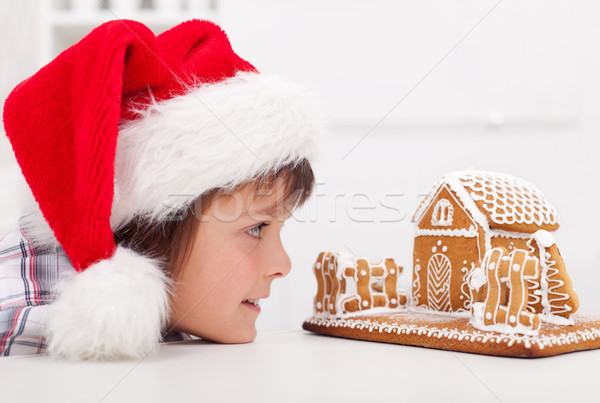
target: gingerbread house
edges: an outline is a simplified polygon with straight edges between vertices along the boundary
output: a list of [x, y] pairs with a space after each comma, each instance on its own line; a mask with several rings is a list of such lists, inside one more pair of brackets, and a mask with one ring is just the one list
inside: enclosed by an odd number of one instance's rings
[[445, 175], [420, 204], [413, 218], [416, 225], [412, 290], [412, 297], [399, 287], [398, 277], [403, 270], [391, 257], [374, 264], [342, 253], [322, 252], [313, 266], [318, 285], [313, 316], [304, 321], [303, 328], [317, 333], [363, 340], [369, 340], [501, 356], [528, 357], [548, 356], [573, 351], [600, 348], [600, 316], [585, 314], [572, 315], [578, 308], [579, 303], [553, 235], [559, 226], [559, 218], [555, 209], [536, 187], [527, 181], [504, 174], [469, 170]]
[[[412, 219], [416, 224], [414, 244], [412, 297], [414, 306], [440, 312], [471, 312], [475, 302], [485, 301], [490, 282], [488, 272], [476, 272], [487, 265], [492, 253], [496, 254], [497, 263], [490, 264], [490, 268], [500, 270], [500, 258], [504, 263], [504, 274], [498, 271], [498, 284], [505, 284], [505, 290], [511, 291], [509, 267], [528, 269], [521, 274], [521, 281], [525, 283], [524, 310], [541, 315], [542, 320], [550, 321], [554, 318], [568, 318], [578, 307], [577, 295], [570, 291], [571, 283], [556, 245], [552, 233], [559, 228], [559, 217], [557, 211], [534, 185], [522, 179], [498, 173], [469, 170], [447, 174], [435, 185], [430, 193], [420, 204]], [[538, 262], [537, 267], [527, 260], [527, 256], [512, 255], [518, 251], [525, 251]], [[509, 260], [519, 258], [521, 265]], [[498, 305], [503, 297], [499, 294]], [[474, 278], [475, 273], [479, 275], [480, 279]]]

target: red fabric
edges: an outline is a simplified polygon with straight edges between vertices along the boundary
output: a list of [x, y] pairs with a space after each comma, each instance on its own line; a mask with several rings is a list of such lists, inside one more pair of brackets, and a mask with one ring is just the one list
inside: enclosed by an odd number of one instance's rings
[[114, 190], [114, 164], [119, 120], [136, 118], [125, 106], [132, 101], [144, 103], [150, 88], [157, 101], [181, 94], [188, 85], [218, 81], [234, 75], [236, 71], [256, 71], [254, 67], [234, 53], [224, 32], [212, 22], [194, 20], [183, 23], [156, 37], [145, 25], [134, 21], [118, 20], [103, 24], [15, 88], [6, 101], [4, 111], [4, 125], [23, 173], [46, 219], [77, 270], [83, 270], [94, 262], [113, 256], [115, 245], [109, 222]]

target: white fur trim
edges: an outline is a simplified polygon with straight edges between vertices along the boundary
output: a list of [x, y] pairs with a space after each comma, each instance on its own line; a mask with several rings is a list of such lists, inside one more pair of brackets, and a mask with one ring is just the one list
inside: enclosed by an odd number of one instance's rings
[[[122, 124], [119, 132], [115, 165], [115, 189], [110, 226], [115, 230], [125, 224], [137, 214], [144, 213], [151, 219], [161, 220], [184, 207], [201, 194], [213, 188], [239, 185], [286, 164], [306, 158], [312, 163], [316, 160], [320, 140], [324, 133], [324, 128], [314, 100], [301, 86], [269, 74], [239, 73], [236, 76], [215, 84], [206, 84], [190, 90], [188, 94], [154, 104], [140, 112], [141, 118]], [[26, 187], [21, 193], [24, 198], [21, 224], [27, 233], [36, 243], [58, 245], [53, 233], [43, 216], [30, 190]]]
[[215, 84], [203, 85], [193, 89], [187, 94], [155, 104], [143, 111], [143, 117], [122, 125], [119, 136], [116, 159], [115, 197], [110, 226], [117, 228], [128, 221], [137, 213], [144, 213], [153, 219], [161, 220], [185, 206], [200, 194], [217, 187], [226, 188], [245, 183], [286, 164], [300, 161], [303, 157], [313, 162], [324, 129], [312, 99], [301, 87], [275, 76], [252, 73], [238, 73], [236, 76]]
[[57, 284], [59, 297], [48, 308], [47, 333], [48, 353], [54, 356], [71, 360], [111, 360], [125, 358], [140, 358], [150, 353], [152, 349], [161, 339], [161, 332], [169, 315], [168, 280], [155, 261], [136, 254], [128, 249], [118, 247], [113, 257], [99, 262]]

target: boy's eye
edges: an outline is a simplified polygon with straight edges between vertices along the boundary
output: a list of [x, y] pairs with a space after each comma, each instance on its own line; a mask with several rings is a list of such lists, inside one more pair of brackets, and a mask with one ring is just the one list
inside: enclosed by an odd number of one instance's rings
[[256, 238], [260, 238], [260, 236], [262, 229], [268, 224], [262, 223], [249, 229], [246, 232], [250, 235]]

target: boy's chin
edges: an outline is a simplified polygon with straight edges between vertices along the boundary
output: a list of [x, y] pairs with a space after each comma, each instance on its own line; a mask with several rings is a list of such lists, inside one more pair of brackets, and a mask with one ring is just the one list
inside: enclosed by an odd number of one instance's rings
[[253, 342], [256, 338], [257, 334], [256, 328], [253, 326], [252, 328], [247, 330], [248, 331], [241, 332], [237, 334], [233, 334], [228, 337], [223, 338], [226, 339], [220, 343], [235, 344], [240, 344]]
[[208, 337], [198, 336], [205, 340], [208, 340], [216, 343], [229, 344], [243, 344], [252, 342], [256, 339], [257, 333], [256, 329], [254, 326], [250, 329], [244, 330], [238, 330], [225, 334], [220, 334], [212, 337]]

